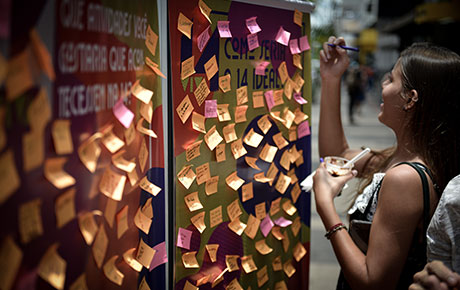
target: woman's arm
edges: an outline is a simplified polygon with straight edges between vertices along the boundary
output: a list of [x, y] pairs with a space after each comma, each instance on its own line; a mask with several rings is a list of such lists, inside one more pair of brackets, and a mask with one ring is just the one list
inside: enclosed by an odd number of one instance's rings
[[[422, 188], [418, 174], [408, 166], [402, 165], [388, 171], [381, 186], [378, 205], [373, 221], [371, 229], [367, 255], [363, 254], [352, 240], [347, 231], [338, 231], [330, 238], [335, 253], [344, 274], [353, 289], [391, 289], [396, 286], [412, 242], [413, 234], [421, 219], [423, 208], [423, 201]], [[337, 182], [337, 177], [331, 177], [324, 168], [320, 166], [314, 178], [314, 189], [317, 208], [326, 230], [341, 221], [334, 207], [333, 200], [338, 186], [330, 186]]]

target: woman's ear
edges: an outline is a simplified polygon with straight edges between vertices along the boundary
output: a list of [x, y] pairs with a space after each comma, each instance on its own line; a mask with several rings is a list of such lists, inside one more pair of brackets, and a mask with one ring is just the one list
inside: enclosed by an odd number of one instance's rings
[[418, 94], [416, 90], [414, 89], [413, 89], [408, 93], [409, 97], [407, 101], [407, 105], [406, 103], [403, 108], [405, 112], [406, 111], [410, 110], [415, 104], [418, 100]]

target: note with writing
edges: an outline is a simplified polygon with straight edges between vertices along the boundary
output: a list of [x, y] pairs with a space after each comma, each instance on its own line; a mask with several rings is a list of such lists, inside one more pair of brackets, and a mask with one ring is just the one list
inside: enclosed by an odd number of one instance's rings
[[247, 103], [248, 101], [248, 97], [247, 86], [241, 86], [243, 87], [239, 87], [236, 91], [237, 105], [241, 105]]
[[289, 42], [289, 46], [291, 54], [293, 55], [301, 53], [301, 51], [299, 45], [298, 39], [291, 39]]
[[275, 105], [275, 103], [273, 94], [273, 90], [269, 90], [264, 93], [264, 94], [267, 105], [269, 112]]
[[205, 217], [205, 213], [204, 211], [202, 212], [197, 214], [191, 218], [190, 219], [191, 223], [195, 226], [200, 233], [204, 233], [202, 232], [206, 229], [205, 220], [204, 222]]
[[50, 158], [45, 161], [44, 170], [44, 174], [48, 181], [52, 183], [55, 187], [59, 189], [63, 189], [70, 186], [75, 184], [76, 180], [63, 169], [64, 164], [68, 161], [66, 157], [58, 157], [56, 158]]
[[260, 155], [259, 153], [259, 158], [268, 163], [272, 163], [278, 149], [277, 147], [269, 145], [267, 142], [261, 151]]
[[75, 196], [76, 190], [75, 188], [71, 188], [64, 193], [57, 197], [55, 203], [55, 212], [56, 216], [57, 228], [61, 228], [73, 219], [74, 219], [76, 215], [75, 206]]
[[192, 251], [190, 252], [186, 252], [183, 254], [182, 255], [182, 261], [184, 265], [185, 268], [199, 268], [199, 266], [196, 256], [197, 251]]
[[252, 147], [257, 148], [263, 139], [263, 136], [255, 132], [253, 128], [251, 128], [244, 138], [244, 143]]
[[225, 258], [227, 267], [229, 272], [231, 272], [239, 270], [238, 259], [241, 258], [237, 255], [226, 255]]
[[198, 192], [192, 192], [184, 197], [184, 200], [187, 206], [191, 213], [192, 212], [203, 208], [203, 206], [199, 199]]
[[141, 116], [150, 124], [152, 122], [153, 112], [153, 105], [151, 100], [148, 104], [142, 103], [141, 104], [139, 111]]
[[27, 202], [19, 206], [18, 213], [18, 219], [19, 231], [21, 239], [22, 244], [27, 244], [32, 240], [43, 235], [43, 227], [41, 211], [42, 200], [38, 198]]
[[286, 275], [290, 278], [296, 271], [295, 267], [292, 264], [292, 260], [289, 260], [283, 264], [283, 269]]
[[239, 201], [240, 200], [236, 199], [234, 201], [230, 203], [227, 207], [227, 214], [230, 220], [232, 221], [239, 217], [242, 213], [239, 203]]
[[281, 80], [283, 84], [284, 84], [289, 77], [288, 71], [287, 70], [287, 66], [285, 61], [284, 61], [279, 65], [278, 69], [278, 73]]
[[166, 244], [165, 242], [161, 242], [153, 247], [153, 248], [156, 252], [150, 266], [149, 271], [151, 271], [157, 267], [158, 266], [167, 262], [168, 260], [166, 249]]
[[200, 52], [203, 52], [204, 47], [205, 47], [208, 42], [210, 38], [210, 30], [211, 26], [209, 26], [205, 29], [204, 29], [202, 33], [198, 35], [197, 40], [197, 45]]
[[215, 55], [213, 55], [204, 65], [205, 70], [208, 81], [209, 80], [218, 72], [218, 67], [217, 60]]
[[307, 120], [303, 122], [297, 127], [298, 135], [298, 137], [299, 139], [306, 136], [310, 135], [310, 128], [308, 120]]
[[142, 212], [142, 207], [139, 207], [134, 217], [134, 223], [136, 226], [138, 228], [144, 232], [145, 234], [149, 234], [150, 229], [152, 221], [151, 219]]
[[223, 127], [223, 133], [226, 143], [229, 143], [237, 139], [237, 136], [235, 130], [235, 124], [233, 123], [231, 124], [226, 125], [228, 126]]
[[256, 64], [255, 73], [256, 75], [260, 75], [264, 77], [267, 66], [271, 63], [267, 61], [263, 61], [261, 62]]
[[248, 47], [250, 51], [252, 51], [260, 46], [259, 43], [258, 39], [258, 35], [256, 34], [248, 34], [247, 37]]
[[112, 130], [113, 128], [113, 124], [111, 124], [103, 129], [101, 133], [102, 133], [101, 143], [108, 149], [111, 154], [115, 153], [125, 145], [124, 141], [119, 138], [114, 134]]
[[177, 240], [177, 247], [180, 247], [189, 250], [190, 248], [190, 243], [193, 232], [189, 230], [179, 227], [178, 231]]
[[273, 271], [281, 271], [282, 269], [282, 265], [281, 256], [278, 256], [274, 258], [272, 262]]
[[145, 44], [148, 49], [152, 54], [154, 57], [156, 53], [156, 49], [158, 41], [158, 36], [152, 29], [150, 25], [147, 26]]
[[240, 221], [239, 217], [236, 217], [235, 219], [228, 224], [228, 227], [234, 232], [238, 235], [241, 236], [245, 229], [247, 225]]
[[178, 172], [177, 176], [182, 185], [187, 189], [190, 188], [191, 184], [192, 184], [196, 177], [196, 176], [191, 166], [192, 165], [186, 165]]
[[21, 249], [15, 242], [11, 236], [6, 236], [3, 240], [0, 249], [0, 269], [3, 269], [0, 273], [0, 289], [11, 289], [14, 282], [22, 261], [23, 253]]
[[252, 255], [247, 255], [249, 256], [245, 256], [241, 257], [241, 264], [243, 268], [243, 269], [247, 274], [252, 272], [256, 270], [257, 270], [257, 266], [256, 266], [254, 261], [252, 257]]
[[273, 250], [273, 248], [272, 248], [266, 244], [266, 240], [265, 239], [261, 239], [263, 240], [260, 240], [255, 243], [255, 247], [258, 252], [263, 255], [266, 255], [272, 252]]
[[131, 172], [136, 167], [136, 163], [131, 161], [126, 160], [123, 156], [126, 152], [127, 151], [123, 149], [112, 155], [112, 162], [114, 166], [126, 172]]
[[217, 253], [219, 246], [219, 244], [207, 244], [205, 247], [207, 251], [210, 258], [211, 262], [214, 262], [213, 263], [217, 261]]
[[192, 54], [192, 56], [181, 63], [181, 80], [183, 80], [189, 77], [195, 73], [194, 64], [194, 57]]
[[194, 109], [193, 104], [192, 104], [188, 95], [187, 94], [178, 106], [177, 105], [176, 111], [183, 124], [184, 124], [192, 113]]
[[199, 0], [198, 5], [200, 9], [201, 12], [209, 22], [210, 23], [211, 23], [210, 14], [212, 10], [212, 9], [209, 8], [203, 0]]
[[202, 141], [203, 140], [199, 140], [187, 146], [186, 151], [186, 160], [189, 161], [193, 160], [195, 158], [200, 156], [200, 149]]
[[283, 210], [289, 215], [291, 216], [295, 214], [297, 211], [296, 207], [294, 206], [290, 200], [287, 201], [282, 204], [282, 206]]
[[45, 149], [44, 130], [33, 130], [22, 135], [22, 143], [23, 163], [23, 167], [24, 171], [28, 172], [42, 166], [45, 156]]
[[38, 266], [38, 275], [47, 282], [55, 288], [60, 290], [64, 289], [64, 285], [66, 276], [66, 270], [67, 262], [61, 257], [57, 251], [59, 244], [55, 243], [50, 246], [45, 253], [41, 259]]
[[237, 176], [237, 172], [235, 171], [226, 177], [226, 184], [234, 190], [236, 191], [244, 184], [244, 180]]
[[99, 188], [102, 193], [108, 197], [113, 199], [119, 202], [122, 198], [123, 193], [126, 181], [126, 176], [117, 173], [113, 171], [109, 168], [107, 168], [104, 173], [99, 184]]
[[206, 100], [205, 103], [205, 117], [208, 118], [215, 118], [218, 116], [217, 113], [217, 100]]
[[139, 184], [140, 187], [144, 190], [148, 192], [154, 196], [157, 196], [160, 191], [161, 193], [161, 188], [157, 186], [148, 180], [147, 176], [144, 176], [141, 180]]
[[250, 182], [248, 183], [243, 185], [242, 188], [242, 201], [244, 202], [253, 198], [253, 186], [252, 182]]
[[222, 215], [222, 207], [221, 205], [217, 207], [210, 211], [210, 227], [212, 228], [218, 225], [223, 222]]
[[204, 137], [205, 142], [211, 151], [213, 151], [216, 147], [218, 145], [223, 141], [223, 139], [218, 132], [216, 128], [216, 125], [215, 125], [210, 129], [208, 131]]
[[289, 40], [291, 33], [287, 31], [281, 26], [280, 27], [276, 36], [275, 39], [277, 42], [285, 46], [288, 46]]
[[268, 116], [269, 115], [263, 115], [257, 122], [258, 126], [263, 133], [266, 134], [272, 126], [272, 124]]
[[103, 223], [100, 224], [100, 225], [92, 247], [92, 251], [94, 259], [98, 268], [101, 268], [103, 261], [105, 257], [108, 245], [108, 238]]
[[142, 134], [146, 135], [153, 138], [157, 138], [157, 136], [155, 132], [151, 129], [145, 128], [143, 125], [143, 121], [145, 120], [141, 117], [138, 121], [136, 125], [136, 130]]
[[42, 131], [50, 120], [52, 115], [51, 108], [49, 101], [49, 97], [45, 88], [41, 88], [37, 95], [27, 108], [27, 117], [32, 131]]
[[261, 91], [255, 91], [252, 93], [253, 103], [253, 108], [261, 108], [265, 106], [264, 103], [263, 96], [263, 92]]
[[56, 152], [59, 155], [71, 154], [73, 151], [73, 147], [71, 131], [70, 126], [71, 128], [71, 121], [62, 119], [60, 120], [54, 120], [52, 127], [52, 135]]
[[293, 22], [299, 26], [302, 27], [302, 23], [303, 13], [296, 9], [295, 8], [293, 18]]
[[205, 116], [195, 112], [193, 112], [192, 117], [192, 128], [197, 131], [202, 133], [206, 133], [205, 124], [205, 120], [206, 120]]
[[254, 239], [256, 235], [259, 228], [260, 224], [261, 221], [251, 214], [250, 214], [247, 222], [247, 226], [244, 232], [245, 232], [246, 235], [252, 239]]
[[267, 237], [274, 225], [273, 221], [271, 220], [270, 215], [265, 215], [265, 217], [261, 222], [260, 226], [262, 234], [265, 236], [263, 237]]
[[225, 143], [224, 143], [216, 146], [216, 160], [218, 163], [221, 162], [225, 161], [226, 159]]
[[136, 255], [136, 260], [146, 268], [149, 269], [151, 263], [156, 251], [146, 243], [144, 242], [142, 238], [140, 238]]
[[218, 21], [217, 24], [217, 26], [219, 33], [220, 38], [231, 38], [232, 36], [230, 29], [230, 21]]
[[193, 23], [190, 19], [188, 19], [185, 15], [180, 12], [178, 17], [177, 24], [177, 29], [186, 36], [190, 39], [191, 39], [191, 30]]
[[124, 274], [116, 267], [115, 262], [118, 258], [118, 255], [115, 255], [109, 259], [104, 265], [103, 267], [103, 271], [105, 275], [109, 280], [118, 285], [121, 286], [123, 282], [124, 276]]
[[101, 146], [95, 141], [103, 136], [100, 132], [94, 134], [80, 145], [78, 149], [78, 154], [81, 161], [90, 172], [94, 173], [97, 167], [97, 163], [101, 152]]
[[221, 76], [219, 78], [219, 87], [224, 93], [230, 91], [231, 89], [231, 75], [229, 74], [225, 74], [227, 75]]
[[153, 95], [153, 91], [151, 91], [145, 88], [140, 84], [140, 80], [136, 80], [136, 82], [132, 85], [131, 89], [131, 93], [138, 99], [146, 104], [147, 104], [150, 102]]
[[272, 201], [270, 209], [270, 215], [272, 215], [272, 216], [279, 212], [281, 203], [281, 197], [278, 198]]
[[229, 121], [231, 120], [231, 116], [229, 110], [229, 104], [218, 104], [217, 106], [218, 120], [221, 122]]
[[205, 188], [205, 192], [208, 196], [213, 194], [217, 192], [218, 188], [218, 186], [219, 176], [217, 175], [210, 178], [206, 181]]
[[209, 161], [205, 163], [196, 167], [196, 180], [198, 185], [199, 185], [205, 182], [211, 178]]
[[255, 16], [246, 19], [246, 26], [252, 35], [253, 34], [261, 31], [261, 29], [258, 24], [256, 20], [257, 20], [257, 16]]
[[309, 44], [307, 35], [300, 37], [299, 40], [300, 49], [302, 52], [310, 49], [310, 45]]
[[136, 248], [132, 248], [127, 250], [123, 253], [123, 259], [131, 268], [137, 272], [140, 272], [142, 269], [142, 264], [137, 261], [134, 255], [135, 255], [137, 249]]
[[210, 91], [205, 78], [204, 77], [194, 92], [195, 97], [199, 106], [203, 105], [202, 104], [205, 100], [208, 95], [209, 95]]
[[282, 173], [280, 173], [280, 175], [275, 186], [275, 189], [282, 194], [284, 194], [289, 186], [291, 181], [291, 178], [288, 176]]

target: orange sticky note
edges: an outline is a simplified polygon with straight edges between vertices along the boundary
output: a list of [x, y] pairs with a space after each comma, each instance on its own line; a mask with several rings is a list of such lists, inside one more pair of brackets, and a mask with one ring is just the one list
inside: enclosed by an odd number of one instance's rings
[[43, 133], [45, 131], [41, 130], [37, 130], [25, 133], [22, 137], [23, 161], [23, 167], [24, 171], [28, 172], [39, 167], [43, 164], [45, 153], [45, 145]]
[[217, 62], [216, 57], [214, 54], [204, 65], [205, 70], [208, 81], [209, 80], [218, 72], [218, 66]]
[[103, 267], [103, 271], [105, 275], [109, 280], [118, 285], [121, 286], [123, 282], [124, 276], [124, 274], [116, 267], [115, 262], [118, 258], [118, 255], [115, 255], [109, 259], [104, 265]]
[[66, 270], [67, 262], [61, 257], [57, 251], [59, 244], [55, 243], [49, 247], [41, 259], [38, 266], [38, 275], [52, 286], [55, 288], [60, 290], [64, 289], [64, 285], [66, 276]]
[[219, 246], [219, 244], [207, 244], [205, 247], [207, 251], [210, 258], [211, 262], [214, 262], [213, 263], [217, 261], [217, 253]]
[[287, 201], [282, 204], [282, 206], [283, 210], [289, 215], [291, 216], [295, 214], [297, 211], [296, 207], [294, 206], [290, 200]]
[[195, 97], [199, 106], [203, 105], [202, 104], [205, 100], [208, 95], [209, 95], [210, 91], [205, 78], [204, 77], [194, 92]]
[[235, 159], [238, 159], [243, 156], [247, 154], [247, 150], [244, 147], [241, 139], [238, 139], [231, 144], [231, 150], [233, 155]]
[[272, 201], [270, 209], [270, 215], [272, 215], [272, 216], [279, 212], [280, 208], [281, 201], [281, 197], [278, 198]]
[[189, 189], [194, 180], [195, 180], [196, 176], [191, 166], [192, 165], [186, 165], [181, 169], [177, 175], [178, 179], [181, 183], [186, 189]]
[[222, 207], [221, 205], [217, 207], [210, 211], [210, 227], [212, 228], [216, 226], [221, 223], [222, 223], [223, 219], [222, 218]]
[[215, 125], [210, 129], [209, 129], [207, 133], [205, 134], [204, 139], [207, 145], [212, 152], [216, 146], [220, 144], [223, 140], [223, 139], [218, 132]]
[[219, 177], [218, 175], [210, 178], [206, 181], [205, 190], [206, 195], [211, 195], [217, 192], [218, 190], [218, 185]]
[[256, 235], [259, 228], [260, 224], [261, 221], [255, 217], [251, 214], [250, 214], [247, 222], [247, 226], [244, 232], [245, 232], [246, 235], [252, 239], [254, 239]]
[[55, 81], [55, 73], [52, 61], [52, 58], [50, 53], [40, 37], [36, 29], [34, 28], [29, 32], [30, 39], [32, 46], [33, 51], [37, 60], [41, 70], [46, 74], [50, 81]]
[[103, 175], [99, 184], [99, 188], [102, 193], [107, 196], [119, 202], [122, 198], [123, 193], [126, 181], [126, 175], [121, 175], [113, 171], [109, 168], [107, 168]]
[[228, 224], [228, 227], [234, 232], [238, 235], [241, 236], [241, 235], [245, 229], [247, 225], [240, 221], [239, 217], [238, 217], [236, 218]]
[[252, 257], [252, 255], [247, 255], [249, 256], [245, 256], [241, 257], [241, 262], [243, 269], [244, 270], [246, 274], [253, 272], [253, 271], [257, 270], [257, 266], [256, 266], [254, 261]]
[[293, 22], [299, 26], [302, 27], [302, 23], [303, 13], [299, 11], [296, 8], [294, 11]]
[[269, 279], [267, 269], [267, 265], [266, 265], [257, 272], [257, 275], [258, 287], [260, 287], [266, 283]]
[[283, 90], [284, 94], [287, 98], [287, 99], [291, 100], [292, 99], [293, 89], [294, 89], [294, 85], [293, 81], [289, 78], [285, 81], [284, 88]]
[[242, 123], [247, 121], [246, 114], [248, 107], [247, 105], [240, 105], [242, 106], [237, 106], [235, 110], [235, 123]]
[[229, 121], [231, 120], [231, 116], [229, 112], [229, 104], [218, 104], [217, 106], [218, 120], [221, 122]]
[[148, 104], [142, 103], [141, 104], [140, 109], [139, 111], [142, 117], [150, 124], [152, 120], [153, 114], [153, 105], [151, 100]]
[[247, 103], [248, 101], [248, 99], [247, 86], [242, 86], [236, 90], [237, 104], [237, 105], [241, 105]]
[[183, 255], [182, 253], [182, 260], [185, 268], [199, 268], [199, 266], [196, 256], [197, 251], [193, 251], [189, 252], [185, 252]]
[[136, 82], [132, 85], [131, 89], [131, 93], [138, 99], [144, 103], [147, 104], [150, 102], [153, 95], [153, 92], [141, 86], [140, 81], [141, 80], [136, 80]]
[[146, 268], [149, 269], [151, 262], [154, 257], [156, 250], [151, 247], [140, 238], [140, 241], [138, 247], [136, 256], [136, 260]]
[[194, 109], [193, 104], [192, 104], [188, 95], [187, 94], [178, 106], [177, 105], [176, 111], [183, 124], [184, 124], [192, 113]]
[[180, 12], [179, 15], [178, 20], [177, 29], [190, 39], [191, 39], [191, 30], [193, 23], [193, 22]]
[[244, 180], [237, 176], [237, 172], [235, 171], [228, 176], [227, 175], [226, 181], [227, 185], [236, 191], [244, 184]]
[[230, 220], [232, 221], [239, 217], [242, 213], [239, 203], [238, 199], [235, 199], [234, 201], [227, 206], [227, 214]]
[[226, 160], [225, 145], [225, 143], [224, 143], [216, 146], [216, 161], [218, 162], [222, 162]]
[[70, 186], [75, 184], [76, 180], [73, 177], [63, 170], [63, 165], [67, 162], [67, 158], [63, 157], [57, 158], [50, 158], [45, 161], [44, 170], [44, 175], [53, 185], [59, 189], [63, 189]]
[[263, 203], [256, 204], [255, 207], [255, 211], [256, 217], [260, 220], [264, 219], [266, 215], [266, 209], [265, 202], [261, 202]]
[[145, 44], [146, 46], [152, 54], [153, 55], [155, 56], [156, 52], [156, 49], [158, 41], [158, 36], [151, 28], [149, 24], [147, 27], [146, 33], [146, 37]]
[[126, 151], [124, 150], [120, 150], [112, 156], [112, 162], [114, 166], [126, 172], [130, 172], [133, 171], [136, 166], [136, 163], [128, 160], [124, 159], [123, 155], [124, 155]]
[[273, 135], [273, 140], [278, 148], [280, 150], [289, 145], [289, 142], [283, 137], [282, 132], [276, 133], [278, 134]]
[[141, 207], [139, 207], [134, 217], [134, 223], [136, 226], [138, 228], [144, 232], [145, 234], [149, 234], [150, 229], [152, 221], [152, 220], [143, 213]]
[[281, 256], [278, 256], [274, 258], [272, 263], [273, 271], [281, 271], [283, 269], [282, 265]]
[[244, 184], [242, 187], [242, 201], [244, 202], [253, 198], [253, 185], [251, 181], [250, 183]]
[[295, 267], [292, 264], [292, 260], [289, 260], [283, 264], [283, 269], [286, 275], [290, 278], [296, 271]]
[[43, 235], [43, 225], [42, 221], [41, 208], [42, 200], [38, 198], [20, 205], [18, 211], [18, 221], [20, 237], [23, 244], [27, 244], [34, 239]]
[[301, 60], [301, 54], [294, 54], [293, 57], [293, 65], [300, 69], [304, 69], [303, 68]]
[[284, 84], [289, 76], [287, 69], [286, 62], [284, 61], [279, 65], [278, 70], [279, 76], [283, 84]]
[[272, 146], [267, 143], [266, 143], [258, 157], [268, 163], [272, 163], [277, 152], [278, 148], [274, 146]]
[[255, 247], [258, 252], [263, 255], [266, 255], [272, 252], [273, 250], [273, 248], [272, 248], [266, 244], [266, 240], [265, 239], [261, 239], [263, 240], [260, 240], [255, 243]]
[[2, 269], [2, 272], [0, 276], [0, 289], [11, 289], [17, 275], [23, 257], [23, 253], [21, 249], [15, 242], [11, 236], [7, 236], [3, 239], [0, 251], [0, 255], [2, 258], [0, 261], [0, 269]]
[[229, 74], [225, 74], [227, 75], [221, 76], [219, 78], [219, 86], [220, 88], [224, 93], [227, 92], [231, 90], [231, 75]]
[[136, 130], [145, 135], [149, 136], [153, 138], [157, 138], [157, 136], [153, 130], [149, 129], [144, 127], [143, 124], [144, 119], [142, 118], [140, 118], [137, 123], [136, 126]]
[[161, 190], [161, 188], [152, 183], [148, 180], [147, 176], [143, 176], [145, 177], [140, 181], [139, 186], [144, 190], [148, 192], [154, 196], [157, 196], [158, 194]]
[[183, 80], [189, 77], [195, 73], [194, 64], [194, 57], [192, 54], [192, 56], [181, 63], [181, 80]]
[[186, 159], [188, 162], [194, 159], [195, 158], [200, 156], [200, 149], [202, 141], [203, 140], [199, 140], [187, 146], [186, 151]]
[[101, 152], [101, 148], [96, 141], [98, 138], [102, 137], [102, 133], [95, 133], [89, 138], [80, 145], [78, 149], [78, 154], [81, 161], [90, 172], [94, 173], [97, 167], [97, 163]]
[[197, 131], [202, 133], [206, 133], [205, 124], [205, 120], [206, 120], [205, 116], [195, 112], [193, 112], [192, 117], [192, 128]]
[[264, 115], [264, 116], [260, 118], [257, 122], [258, 126], [264, 134], [266, 134], [272, 126], [272, 124], [268, 116], [269, 115]]
[[[132, 248], [130, 249], [129, 249], [123, 253], [123, 259], [131, 268], [137, 272], [139, 272], [141, 271], [143, 266], [136, 260], [134, 255], [136, 251], [136, 248]], [[141, 289], [140, 287], [139, 289]]]
[[255, 132], [253, 128], [251, 128], [244, 138], [244, 143], [252, 147], [257, 148], [263, 139], [263, 136]]
[[112, 154], [116, 152], [120, 149], [125, 145], [124, 141], [119, 138], [113, 133], [112, 128], [113, 130], [113, 125], [108, 126], [102, 130], [102, 137], [101, 141], [102, 143]]
[[210, 23], [211, 23], [210, 14], [212, 10], [209, 8], [203, 0], [199, 0], [198, 5], [200, 9], [201, 12], [209, 22]]
[[275, 189], [282, 194], [284, 194], [289, 186], [290, 184], [291, 179], [289, 176], [285, 175], [282, 173], [280, 173], [280, 175], [275, 186]]
[[227, 255], [225, 256], [226, 260], [226, 263], [228, 271], [231, 272], [239, 270], [238, 261], [239, 256], [237, 255]]
[[204, 233], [203, 232], [206, 228], [205, 222], [204, 220], [205, 216], [205, 212], [204, 211], [196, 215], [191, 218], [190, 219], [191, 223], [197, 228], [200, 233]]
[[226, 143], [229, 143], [237, 139], [237, 136], [235, 130], [235, 124], [233, 123], [231, 124], [226, 125], [228, 126], [223, 127], [223, 133]]
[[78, 215], [78, 221], [80, 230], [84, 239], [89, 247], [92, 243], [97, 233], [98, 229], [98, 227], [96, 223], [94, 218], [94, 214], [91, 212], [83, 212]]
[[265, 106], [264, 101], [263, 91], [255, 91], [252, 93], [253, 101], [253, 108], [261, 108]]
[[92, 247], [92, 251], [94, 259], [98, 268], [101, 268], [103, 261], [105, 257], [108, 245], [108, 238], [103, 223], [100, 224], [100, 225]]
[[166, 79], [166, 77], [161, 71], [158, 65], [154, 62], [147, 56], [145, 58], [145, 64], [157, 75], [165, 79]]
[[184, 200], [189, 210], [192, 212], [203, 208], [203, 206], [200, 201], [199, 199], [198, 192], [194, 192], [189, 194], [184, 197]]
[[49, 97], [45, 88], [41, 88], [39, 92], [27, 109], [27, 115], [30, 127], [32, 131], [42, 131], [50, 120], [52, 116], [51, 107], [49, 101]]
[[57, 228], [61, 228], [73, 219], [74, 219], [76, 215], [75, 206], [75, 192], [76, 192], [75, 188], [71, 188], [64, 193], [60, 195], [56, 198], [55, 205], [55, 212], [56, 216]]
[[35, 79], [39, 73], [38, 68], [33, 60], [31, 50], [27, 48], [13, 58], [9, 60], [8, 65], [8, 70], [5, 81], [6, 94], [7, 100], [12, 101], [31, 88], [35, 85]]
[[209, 161], [208, 162], [196, 167], [196, 180], [198, 185], [199, 185], [205, 182], [211, 178]]

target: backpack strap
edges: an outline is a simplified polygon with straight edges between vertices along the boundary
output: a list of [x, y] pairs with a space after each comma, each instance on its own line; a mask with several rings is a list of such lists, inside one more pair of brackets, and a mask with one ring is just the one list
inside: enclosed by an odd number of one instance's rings
[[[425, 166], [421, 164], [416, 162], [413, 163], [409, 162], [402, 162], [396, 165], [397, 166], [403, 164], [409, 165], [410, 166], [414, 169], [416, 170], [420, 177], [422, 182], [423, 194], [423, 200], [424, 204], [423, 211], [423, 221], [424, 233], [423, 238], [424, 236], [424, 241], [426, 241], [426, 232], [430, 221], [430, 201], [429, 188], [427, 178], [424, 172], [420, 167], [426, 168]], [[426, 169], [427, 174], [431, 177], [431, 173]]]

